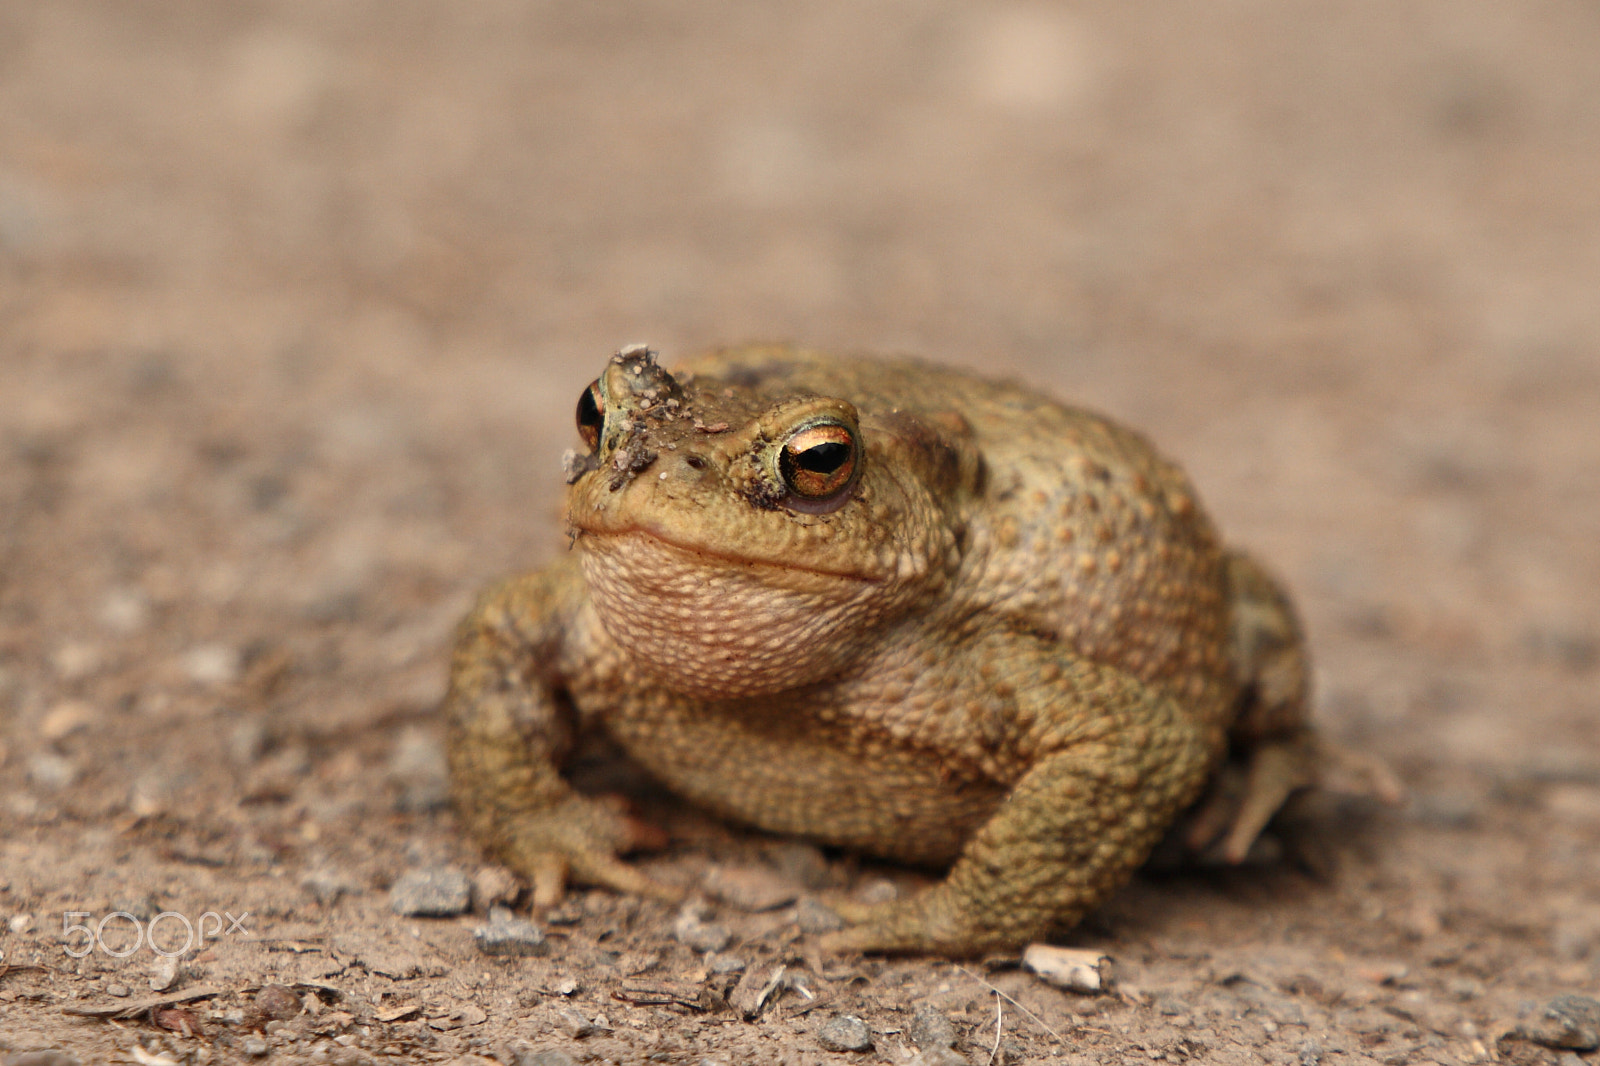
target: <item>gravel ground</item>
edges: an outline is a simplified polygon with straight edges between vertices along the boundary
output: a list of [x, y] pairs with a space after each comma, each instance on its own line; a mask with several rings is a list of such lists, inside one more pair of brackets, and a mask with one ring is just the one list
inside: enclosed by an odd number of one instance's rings
[[[0, 2], [0, 1063], [276, 1062], [953, 1063], [1595, 1063], [1600, 947], [1600, 6], [1579, 0], [1272, 3], [635, 3]], [[1283, 572], [1304, 609], [1317, 659], [1318, 715], [1327, 734], [1390, 760], [1411, 790], [1402, 809], [1325, 803], [1308, 822], [1316, 861], [1142, 877], [1066, 941], [1111, 957], [1112, 990], [1095, 996], [1054, 989], [1006, 958], [971, 962], [819, 958], [820, 898], [910, 890], [918, 875], [728, 828], [646, 792], [641, 802], [675, 837], [650, 872], [707, 892], [690, 911], [594, 891], [531, 923], [515, 881], [483, 861], [444, 808], [438, 718], [451, 627], [484, 582], [559, 551], [560, 462], [576, 397], [611, 350], [644, 339], [672, 356], [758, 337], [916, 354], [1022, 378], [1140, 426], [1186, 464], [1223, 529]]]

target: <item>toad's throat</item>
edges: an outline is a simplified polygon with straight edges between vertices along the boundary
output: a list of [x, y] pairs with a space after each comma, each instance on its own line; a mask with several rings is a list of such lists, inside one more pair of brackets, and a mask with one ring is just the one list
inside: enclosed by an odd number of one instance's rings
[[619, 542], [634, 538], [661, 551], [701, 558], [708, 570], [723, 570], [735, 568], [756, 574], [767, 573], [774, 575], [814, 575], [822, 578], [856, 582], [864, 586], [881, 584], [882, 578], [862, 573], [856, 569], [832, 566], [791, 556], [778, 561], [746, 555], [723, 548], [713, 548], [701, 544], [685, 543], [658, 529], [636, 524], [616, 527], [586, 527], [577, 521], [570, 521], [570, 528], [574, 538], [615, 539]]

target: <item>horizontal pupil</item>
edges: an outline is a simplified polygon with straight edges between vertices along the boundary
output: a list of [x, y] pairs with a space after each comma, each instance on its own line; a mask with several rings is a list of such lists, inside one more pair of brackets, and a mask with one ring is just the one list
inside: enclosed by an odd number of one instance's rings
[[824, 474], [835, 472], [842, 466], [848, 457], [850, 449], [847, 445], [836, 442], [826, 442], [811, 447], [802, 452], [796, 457], [797, 465], [810, 472]]

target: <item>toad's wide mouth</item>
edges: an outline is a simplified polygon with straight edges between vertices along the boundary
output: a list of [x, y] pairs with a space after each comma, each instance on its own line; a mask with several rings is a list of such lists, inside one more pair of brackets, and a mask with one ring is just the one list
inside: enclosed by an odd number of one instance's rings
[[636, 524], [612, 528], [587, 528], [575, 522], [571, 527], [581, 543], [587, 543], [597, 547], [607, 544], [631, 541], [671, 554], [703, 560], [701, 564], [710, 569], [720, 570], [737, 569], [758, 574], [769, 573], [776, 577], [783, 575], [810, 575], [831, 580], [856, 582], [864, 586], [882, 584], [882, 578], [842, 567], [833, 567], [791, 556], [778, 560], [763, 558], [698, 544], [687, 544], [657, 529]]

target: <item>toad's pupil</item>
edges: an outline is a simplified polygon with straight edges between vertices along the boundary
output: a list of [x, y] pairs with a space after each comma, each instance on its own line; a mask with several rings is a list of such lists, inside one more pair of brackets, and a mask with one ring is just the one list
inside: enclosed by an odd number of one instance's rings
[[837, 442], [825, 442], [811, 447], [799, 453], [796, 457], [797, 464], [800, 468], [813, 473], [826, 474], [837, 471], [846, 461], [850, 452], [849, 445]]
[[602, 424], [603, 419], [594, 395], [594, 389], [588, 389], [583, 392], [578, 402], [577, 411], [577, 422], [580, 430], [598, 431]]

